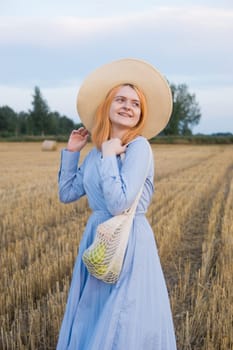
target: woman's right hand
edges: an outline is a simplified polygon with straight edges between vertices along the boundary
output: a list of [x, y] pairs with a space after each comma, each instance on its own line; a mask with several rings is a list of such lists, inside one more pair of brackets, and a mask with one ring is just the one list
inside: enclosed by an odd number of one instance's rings
[[126, 150], [127, 145], [122, 145], [122, 143], [120, 139], [118, 138], [112, 138], [112, 139], [105, 141], [102, 144], [102, 156], [104, 157], [114, 155], [119, 155], [125, 152]]
[[69, 138], [66, 150], [73, 152], [81, 151], [82, 148], [86, 145], [88, 138], [89, 134], [87, 130], [83, 127], [78, 128], [80, 129], [74, 130], [72, 131]]

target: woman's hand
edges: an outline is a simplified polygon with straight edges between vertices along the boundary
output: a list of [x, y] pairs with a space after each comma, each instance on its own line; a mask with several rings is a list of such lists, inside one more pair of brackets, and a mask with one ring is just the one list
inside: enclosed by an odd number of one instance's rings
[[86, 145], [88, 138], [89, 134], [87, 130], [83, 127], [82, 127], [77, 130], [73, 130], [70, 135], [66, 150], [74, 152], [81, 151], [82, 148]]
[[114, 155], [118, 155], [124, 153], [126, 149], [126, 145], [122, 146], [122, 143], [120, 139], [119, 138], [115, 138], [108, 140], [104, 142], [103, 141], [102, 148], [102, 156], [104, 157]]

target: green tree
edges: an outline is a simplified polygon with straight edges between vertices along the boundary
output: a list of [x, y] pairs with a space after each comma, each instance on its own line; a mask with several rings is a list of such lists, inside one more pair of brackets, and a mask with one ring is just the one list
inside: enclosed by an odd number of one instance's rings
[[69, 134], [75, 127], [74, 122], [70, 119], [65, 116], [61, 116], [63, 117], [60, 117], [59, 122], [59, 133], [62, 134]]
[[54, 112], [50, 112], [49, 115], [50, 120], [48, 133], [51, 135], [58, 135], [59, 133], [59, 122], [60, 116], [59, 112], [55, 111]]
[[172, 115], [168, 124], [163, 133], [163, 134], [168, 135], [192, 135], [192, 127], [198, 124], [200, 120], [201, 116], [200, 108], [196, 98], [195, 94], [191, 94], [188, 92], [188, 88], [186, 84], [181, 84], [176, 86], [175, 84], [170, 84], [171, 89], [173, 98], [173, 108]]
[[27, 113], [22, 111], [18, 114], [18, 132], [19, 134], [28, 135], [32, 134], [31, 116]]
[[50, 119], [49, 134], [58, 135], [66, 135], [70, 133], [75, 126], [73, 121], [65, 116], [61, 116], [58, 112], [54, 111], [55, 112], [50, 112], [49, 115]]
[[32, 125], [32, 133], [35, 135], [45, 135], [45, 133], [49, 133], [47, 131], [49, 127], [50, 118], [49, 117], [49, 108], [47, 103], [43, 98], [40, 91], [39, 87], [35, 86], [32, 104], [33, 108], [30, 112], [31, 121]]
[[17, 114], [13, 109], [6, 105], [7, 106], [4, 106], [0, 107], [0, 132], [3, 136], [3, 134], [7, 135], [17, 134]]
[[46, 101], [42, 96], [39, 87], [35, 86], [34, 93], [32, 103], [33, 108], [27, 112], [22, 111], [18, 114], [9, 107], [5, 106], [0, 107], [0, 132], [1, 136], [24, 135], [40, 135], [44, 136], [45, 134], [50, 135], [68, 135], [72, 130], [81, 126], [83, 124], [75, 124], [73, 120], [70, 119], [64, 115], [61, 116], [57, 111], [50, 112], [48, 105]]

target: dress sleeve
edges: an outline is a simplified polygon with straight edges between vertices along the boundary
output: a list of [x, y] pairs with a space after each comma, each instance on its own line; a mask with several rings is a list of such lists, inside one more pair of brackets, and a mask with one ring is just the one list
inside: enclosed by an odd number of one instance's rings
[[64, 149], [61, 152], [61, 162], [60, 169], [58, 175], [59, 197], [60, 201], [64, 203], [68, 203], [77, 200], [82, 196], [86, 194], [83, 186], [83, 172], [85, 164], [85, 160], [79, 168], [78, 163], [80, 156], [80, 152], [71, 152]]
[[119, 169], [116, 156], [109, 156], [101, 159], [100, 169], [101, 183], [103, 191], [103, 195], [108, 209], [112, 215], [116, 215], [131, 207], [147, 176], [149, 162], [152, 162], [150, 145], [146, 139], [142, 137], [140, 137], [128, 145], [121, 169]]

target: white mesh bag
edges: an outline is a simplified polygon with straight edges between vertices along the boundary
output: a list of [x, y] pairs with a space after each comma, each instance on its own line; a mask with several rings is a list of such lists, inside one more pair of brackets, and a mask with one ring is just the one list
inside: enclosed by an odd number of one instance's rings
[[[98, 225], [94, 241], [84, 252], [82, 258], [90, 274], [107, 283], [116, 283], [119, 278], [121, 272], [130, 232], [135, 212], [143, 189], [143, 185], [132, 206], [121, 214], [115, 216]], [[147, 175], [151, 161], [149, 161], [148, 164]], [[152, 157], [151, 147], [150, 149], [150, 157]]]
[[118, 215], [114, 216], [106, 221], [98, 225], [95, 238], [92, 244], [84, 252], [82, 258], [90, 274], [107, 283], [116, 283], [120, 275], [130, 232], [135, 212], [142, 190], [142, 188], [131, 208]]

